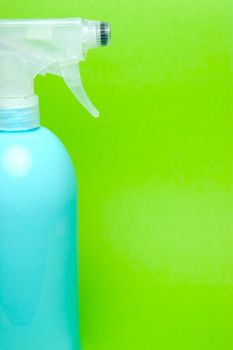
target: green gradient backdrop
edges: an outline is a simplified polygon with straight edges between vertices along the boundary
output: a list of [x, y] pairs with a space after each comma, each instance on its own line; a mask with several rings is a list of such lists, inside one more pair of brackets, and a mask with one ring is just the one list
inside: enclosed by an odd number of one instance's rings
[[82, 67], [83, 79], [88, 92], [102, 113], [100, 120], [93, 120], [75, 100], [60, 78], [50, 76], [37, 78], [36, 91], [40, 95], [42, 122], [60, 137], [70, 152], [78, 172], [80, 191], [80, 214], [81, 314], [83, 350], [231, 350], [233, 346], [233, 177], [232, 169], [233, 153], [232, 129], [233, 125], [232, 84], [233, 10], [226, 0], [126, 0], [59, 0], [1, 0], [1, 17], [80, 17], [110, 21], [113, 29], [113, 44], [111, 48], [92, 51]]

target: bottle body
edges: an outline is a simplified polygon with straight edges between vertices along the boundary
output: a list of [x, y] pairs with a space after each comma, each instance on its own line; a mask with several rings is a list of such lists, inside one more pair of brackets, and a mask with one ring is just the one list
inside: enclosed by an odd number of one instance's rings
[[75, 172], [71, 160], [61, 142], [47, 128], [39, 128], [24, 132], [0, 132], [0, 347], [5, 350], [80, 350], [78, 307], [77, 267], [77, 188]]

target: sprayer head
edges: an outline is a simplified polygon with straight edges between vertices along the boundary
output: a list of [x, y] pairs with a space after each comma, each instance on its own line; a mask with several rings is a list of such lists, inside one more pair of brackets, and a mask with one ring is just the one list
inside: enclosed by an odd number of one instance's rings
[[86, 94], [82, 83], [79, 68], [79, 63], [84, 60], [89, 49], [109, 45], [110, 42], [111, 32], [109, 24], [105, 22], [85, 20], [78, 18], [71, 18], [69, 19], [50, 19], [16, 20], [0, 20], [0, 109], [3, 101], [7, 99], [7, 104], [9, 107], [11, 101], [18, 101], [16, 106], [20, 107], [20, 101], [22, 101], [22, 106], [25, 106], [25, 100], [34, 95], [34, 87], [33, 80], [39, 74], [44, 75], [48, 73], [61, 76], [75, 96], [86, 109], [96, 118], [99, 113]]

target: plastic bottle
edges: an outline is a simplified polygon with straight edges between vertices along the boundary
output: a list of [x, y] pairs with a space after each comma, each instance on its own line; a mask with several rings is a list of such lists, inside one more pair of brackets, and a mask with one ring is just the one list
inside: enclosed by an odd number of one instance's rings
[[69, 87], [82, 104], [94, 117], [98, 116], [98, 112], [88, 98], [83, 89], [77, 64], [85, 58], [88, 49], [109, 44], [110, 29], [107, 23], [75, 19], [56, 19], [52, 20], [0, 20], [0, 27], [0, 348], [4, 350], [81, 350], [79, 328], [78, 300], [77, 251], [77, 188], [75, 171], [70, 158], [60, 140], [47, 129], [40, 126], [38, 107], [38, 98], [34, 95], [33, 80], [37, 74], [53, 73], [62, 76]]

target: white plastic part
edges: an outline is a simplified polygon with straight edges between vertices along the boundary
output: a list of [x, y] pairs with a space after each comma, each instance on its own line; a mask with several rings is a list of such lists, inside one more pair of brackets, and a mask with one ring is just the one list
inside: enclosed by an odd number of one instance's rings
[[[34, 91], [34, 78], [39, 74], [44, 75], [48, 73], [54, 74], [63, 77], [67, 85], [80, 102], [94, 117], [98, 117], [99, 113], [86, 94], [81, 80], [79, 68], [79, 63], [85, 59], [88, 49], [108, 45], [110, 38], [110, 28], [108, 24], [103, 22], [84, 20], [77, 18], [72, 18], [68, 19], [56, 19], [10, 20], [0, 20], [0, 109], [4, 109], [6, 105], [12, 109], [24, 108], [26, 101], [33, 101]], [[35, 106], [37, 101], [34, 98]]]

